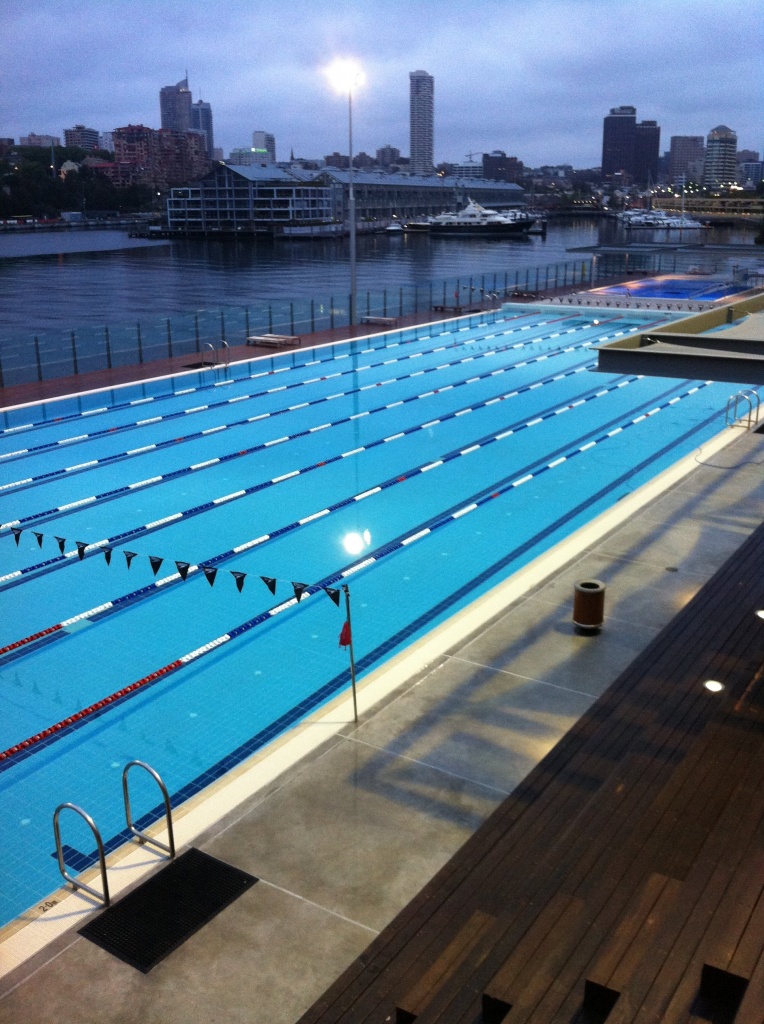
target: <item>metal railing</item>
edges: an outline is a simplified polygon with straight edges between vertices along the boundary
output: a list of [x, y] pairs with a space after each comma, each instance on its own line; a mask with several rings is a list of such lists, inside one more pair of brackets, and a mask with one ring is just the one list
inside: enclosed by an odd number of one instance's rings
[[[751, 389], [744, 389], [729, 397], [727, 402], [725, 416], [725, 425], [744, 427], [747, 431], [755, 430], [758, 424], [760, 409], [760, 399], [758, 393]], [[740, 410], [741, 404], [743, 408], [742, 414]]]
[[[59, 870], [63, 878], [75, 888], [81, 889], [100, 901], [107, 907], [110, 905], [110, 900], [103, 843], [99, 832], [93, 820], [83, 809], [72, 803], [61, 803], [55, 810], [53, 817], [53, 825]], [[63, 809], [69, 809], [80, 815], [90, 828], [96, 840], [101, 876], [103, 892], [101, 893], [87, 884], [69, 875], [66, 870], [60, 834], [59, 817]]]
[[[136, 759], [129, 762], [123, 770], [122, 781], [126, 821], [129, 831], [142, 843], [148, 843], [167, 853], [172, 860], [175, 856], [175, 845], [170, 800], [166, 786], [157, 772], [144, 761]], [[157, 783], [162, 793], [165, 807], [169, 844], [165, 844], [143, 831], [137, 829], [132, 819], [129, 795], [128, 780], [129, 770], [134, 767], [141, 767], [151, 775]]]
[[[57, 806], [53, 815], [53, 826], [59, 870], [64, 880], [76, 889], [81, 889], [108, 907], [111, 903], [108, 882], [104, 846], [100, 833], [92, 818], [80, 807], [68, 801]], [[126, 821], [129, 832], [143, 844], [149, 844], [168, 854], [171, 860], [175, 858], [176, 851], [169, 793], [159, 774], [146, 762], [137, 759], [129, 762], [125, 767], [122, 774], [122, 786]], [[67, 872], [61, 838], [59, 821], [61, 812], [66, 809], [72, 810], [82, 818], [89, 827], [96, 841], [102, 886], [101, 892], [82, 881], [72, 876]], [[142, 830], [138, 829], [133, 820], [130, 802], [128, 778], [130, 770], [135, 767], [143, 768], [157, 783], [162, 793], [165, 810], [169, 844], [164, 843]]]

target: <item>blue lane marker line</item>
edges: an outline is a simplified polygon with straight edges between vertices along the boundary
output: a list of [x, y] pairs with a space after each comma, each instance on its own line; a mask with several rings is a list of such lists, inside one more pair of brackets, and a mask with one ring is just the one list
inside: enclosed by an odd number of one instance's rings
[[[162, 450], [183, 443], [199, 439], [210, 434], [236, 428], [331, 401], [339, 397], [348, 397], [371, 388], [401, 382], [419, 376], [446, 370], [477, 359], [488, 358], [506, 351], [528, 347], [541, 338], [528, 342], [498, 347], [486, 352], [398, 376], [387, 380], [296, 404], [199, 431], [106, 456], [0, 485], [0, 492], [29, 487], [37, 484], [148, 453]], [[498, 371], [490, 371], [464, 381], [456, 382], [449, 387], [455, 388], [464, 384], [486, 379], [490, 376], [585, 347], [590, 347], [596, 342], [586, 342], [543, 354], [538, 357], [504, 367]], [[400, 404], [436, 393], [428, 391], [424, 396], [418, 395], [402, 399]], [[0, 532], [21, 521], [0, 524]], [[53, 514], [59, 510], [39, 513], [38, 517]], [[597, 339], [596, 343], [609, 339], [609, 335]], [[208, 464], [213, 465], [216, 460], [210, 460]], [[218, 404], [227, 405], [231, 401]], [[246, 399], [252, 396], [241, 396]]]
[[[585, 452], [698, 392], [714, 382], [706, 380], [622, 423], [621, 430], [603, 432], [589, 442], [569, 447], [565, 457], [541, 463], [532, 472], [524, 472], [477, 494], [465, 505], [442, 513], [340, 570], [307, 587], [298, 598], [294, 596], [256, 615], [212, 640], [183, 655], [135, 683], [91, 706], [81, 718], [79, 712], [53, 727], [2, 752], [0, 773], [105, 713], [111, 708], [120, 706], [139, 692], [152, 687], [161, 680], [285, 611], [295, 607], [304, 600], [344, 581], [352, 575], [369, 567], [409, 545], [449, 525], [457, 519], [500, 497], [511, 494], [526, 482]], [[489, 439], [486, 443], [508, 436], [507, 432]], [[590, 399], [601, 396], [600, 391]]]
[[[353, 455], [456, 417], [464, 411], [471, 411], [536, 388], [540, 384], [534, 383], [519, 388], [502, 396], [486, 400], [464, 410], [457, 410], [438, 419], [414, 425], [401, 432], [372, 442], [361, 448], [342, 453], [227, 495], [219, 497], [180, 512], [173, 513], [152, 522], [89, 544], [81, 552], [78, 547], [54, 557], [13, 572], [0, 576], [0, 590], [34, 572], [51, 571], [90, 555], [102, 553], [104, 547], [125, 543], [183, 518], [190, 518], [226, 502], [252, 494], [288, 479], [332, 464]], [[25, 518], [24, 523], [37, 522], [44, 516], [51, 516], [87, 504], [108, 500], [144, 486], [179, 478], [212, 464], [221, 463], [343, 423], [347, 423], [363, 414], [353, 414], [336, 421], [303, 430], [293, 435], [267, 441], [244, 451], [231, 453], [218, 458], [125, 486], [42, 513]], [[545, 379], [541, 384], [550, 384], [583, 371], [593, 364], [581, 364], [572, 370]], [[21, 519], [15, 523], [3, 524], [3, 528], [21, 524]], [[376, 412], [390, 407], [381, 406]], [[427, 392], [423, 398], [436, 392]]]
[[[584, 396], [561, 407], [547, 409], [534, 419], [517, 423], [493, 435], [489, 435], [466, 447], [454, 449], [436, 460], [417, 466], [403, 474], [389, 479], [362, 492], [343, 499], [325, 508], [210, 558], [202, 565], [188, 566], [187, 575], [198, 572], [200, 568], [217, 566], [235, 556], [286, 534], [315, 520], [437, 467], [544, 421], [622, 388], [641, 378], [633, 377], [624, 379], [609, 387]], [[43, 644], [64, 636], [66, 627], [84, 619], [95, 621], [157, 592], [161, 588], [183, 580], [179, 572], [173, 574], [121, 597], [69, 618], [45, 631], [38, 632], [11, 645], [0, 652], [9, 660], [17, 658]], [[540, 462], [535, 461], [516, 473], [512, 486], [516, 487], [538, 474]], [[563, 453], [564, 447], [550, 454], [552, 459], [545, 468], [554, 468], [566, 461], [569, 456]], [[470, 498], [467, 505], [455, 511], [452, 518], [458, 518], [477, 507]], [[593, 432], [588, 432], [575, 444], [588, 440], [581, 450], [586, 451], [596, 443], [590, 440]], [[651, 415], [653, 411], [636, 416], [633, 422], [637, 424]], [[614, 436], [623, 430], [623, 425], [609, 431], [607, 436]], [[668, 406], [675, 404], [681, 399], [678, 395], [667, 402]], [[494, 491], [497, 485], [493, 484], [484, 491]], [[425, 531], [409, 539], [408, 543], [427, 532]], [[339, 454], [331, 461], [337, 461], [345, 456]], [[581, 371], [576, 369], [568, 372], [569, 376]], [[386, 443], [387, 438], [375, 443]], [[687, 393], [695, 394], [696, 388]], [[25, 648], [34, 641], [33, 647]]]
[[[391, 364], [420, 358], [453, 348], [463, 347], [463, 342], [458, 342], [400, 356], [392, 359], [339, 370], [334, 373], [293, 382], [256, 392], [173, 412], [73, 436], [22, 449], [0, 454], [0, 461], [20, 459], [27, 456], [57, 449], [64, 446], [109, 436], [117, 433], [163, 422], [168, 422], [201, 412], [206, 412], [242, 401], [249, 401], [269, 395], [326, 381], [332, 379], [367, 371]], [[490, 352], [480, 354], [488, 356], [511, 349], [513, 345], [498, 346]], [[268, 375], [289, 371], [295, 368], [289, 366], [268, 372]], [[525, 344], [533, 344], [550, 339], [542, 335]], [[590, 329], [591, 324], [584, 324], [569, 331]], [[333, 356], [333, 360], [348, 359], [351, 355]], [[501, 333], [505, 335], [516, 333], [515, 328]], [[533, 326], [543, 326], [548, 322], [544, 322]], [[366, 387], [372, 387], [377, 385], [371, 384]]]
[[[356, 353], [343, 353], [323, 359], [316, 359], [294, 366], [285, 366], [270, 370], [261, 371], [228, 380], [214, 382], [156, 395], [55, 417], [48, 420], [40, 420], [1, 429], [0, 436], [46, 427], [109, 412], [121, 411], [156, 401], [162, 401], [188, 394], [205, 392], [219, 387], [247, 380], [253, 380], [283, 372], [296, 370], [308, 365], [318, 365], [344, 359], [355, 354], [368, 354], [424, 340], [425, 339], [414, 337], [384, 344], [373, 345]], [[493, 321], [477, 325], [473, 330], [496, 323], [507, 323], [533, 315], [529, 312], [523, 312], [513, 316], [505, 315]], [[582, 316], [581, 312], [573, 313], [569, 311], [565, 317], [556, 319], [568, 319]], [[417, 329], [412, 327], [400, 329], [402, 331]], [[447, 336], [450, 332], [443, 332], [440, 336]]]

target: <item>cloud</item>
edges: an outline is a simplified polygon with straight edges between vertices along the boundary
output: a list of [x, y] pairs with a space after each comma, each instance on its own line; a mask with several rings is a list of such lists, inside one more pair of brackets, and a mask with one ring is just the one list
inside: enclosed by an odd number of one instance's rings
[[740, 147], [762, 147], [760, 62], [763, 8], [746, 0], [644, 0], [638, 5], [622, 0], [474, 0], [468, 7], [455, 0], [283, 0], [277, 5], [238, 0], [213, 5], [199, 0], [36, 0], [5, 0], [0, 55], [0, 135], [17, 137], [32, 131], [59, 135], [75, 122], [105, 130], [133, 122], [159, 127], [159, 88], [182, 79], [187, 68], [192, 92], [212, 103], [217, 143], [226, 149], [248, 144], [255, 128], [275, 133], [280, 158], [293, 150], [310, 157], [348, 148], [344, 103], [329, 90], [320, 72], [336, 55], [354, 55], [366, 68], [369, 83], [354, 99], [355, 148], [372, 152], [388, 142], [408, 152], [408, 72], [421, 67], [435, 76], [436, 159], [462, 160], [467, 152], [501, 148], [530, 164], [559, 161], [587, 167], [600, 162], [602, 119], [612, 105], [635, 104], [639, 118], [658, 120], [665, 150], [672, 134], [705, 134], [719, 122], [737, 130]]

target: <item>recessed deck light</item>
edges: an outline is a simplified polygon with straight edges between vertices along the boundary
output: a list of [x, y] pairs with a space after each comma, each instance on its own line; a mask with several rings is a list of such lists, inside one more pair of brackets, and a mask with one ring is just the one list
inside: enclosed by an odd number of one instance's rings
[[722, 691], [724, 689], [724, 685], [720, 682], [715, 680], [707, 680], [703, 685], [708, 691], [715, 693]]
[[757, 610], [755, 614], [759, 617], [759, 618], [764, 619], [764, 609], [760, 610]]

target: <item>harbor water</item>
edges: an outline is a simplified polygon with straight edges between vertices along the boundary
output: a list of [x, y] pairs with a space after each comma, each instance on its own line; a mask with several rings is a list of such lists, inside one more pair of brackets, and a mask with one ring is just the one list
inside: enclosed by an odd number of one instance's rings
[[[313, 297], [324, 302], [339, 296], [346, 304], [350, 265], [347, 240], [283, 240], [275, 243], [205, 240], [158, 242], [130, 238], [124, 231], [35, 232], [0, 235], [0, 339], [92, 326], [118, 325], [139, 319]], [[551, 221], [547, 235], [505, 240], [436, 238], [419, 235], [371, 235], [358, 238], [358, 277], [359, 311], [366, 291], [438, 284], [448, 279], [487, 279], [486, 288], [491, 286], [495, 275], [572, 260], [576, 255], [569, 250], [600, 244], [621, 244], [629, 237], [615, 221], [602, 219]], [[701, 241], [707, 245], [753, 242], [754, 229], [715, 228], [699, 232], [640, 232], [638, 242], [673, 245]], [[710, 253], [693, 256], [696, 262], [720, 270], [726, 258]]]

